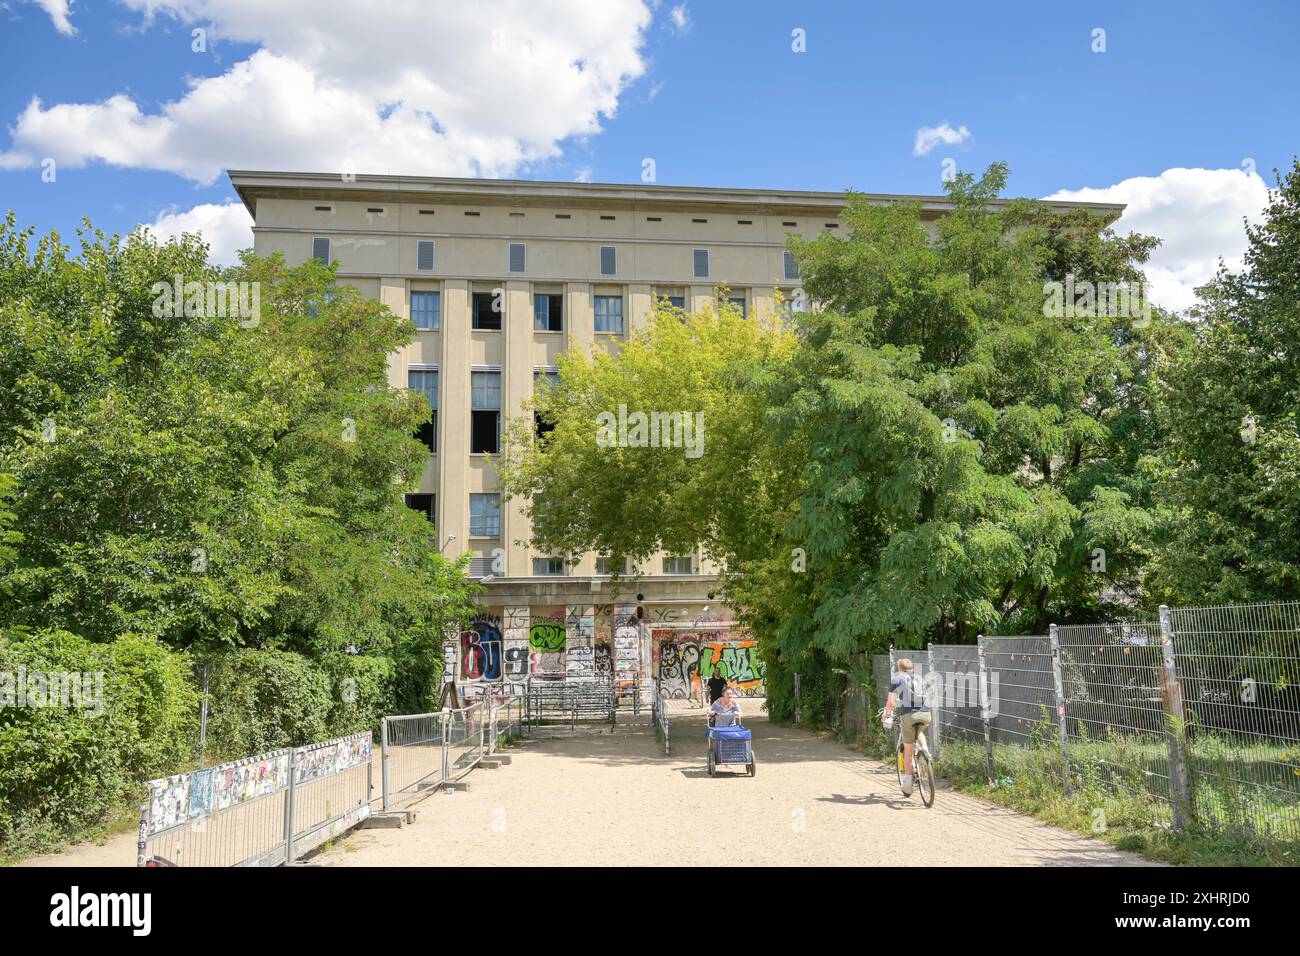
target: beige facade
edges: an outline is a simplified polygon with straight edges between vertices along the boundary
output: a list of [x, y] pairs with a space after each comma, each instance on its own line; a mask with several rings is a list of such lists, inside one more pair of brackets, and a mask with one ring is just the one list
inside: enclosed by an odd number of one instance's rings
[[[291, 266], [323, 253], [338, 264], [338, 277], [405, 317], [429, 316], [436, 292], [437, 321], [390, 361], [389, 380], [395, 387], [436, 380], [436, 441], [417, 493], [432, 496], [433, 516], [448, 555], [473, 552], [475, 575], [487, 579], [486, 607], [547, 609], [632, 602], [642, 604], [647, 620], [674, 621], [717, 618], [716, 570], [693, 555], [689, 573], [665, 573], [664, 556], [656, 556], [616, 595], [591, 554], [563, 566], [563, 574], [535, 574], [534, 559], [551, 557], [530, 548], [528, 524], [518, 503], [502, 504], [498, 529], [482, 509], [497, 487], [497, 456], [474, 447], [474, 396], [491, 395], [490, 382], [499, 385], [501, 421], [516, 414], [533, 391], [535, 375], [553, 369], [565, 348], [613, 349], [645, 323], [656, 296], [680, 298], [687, 309], [699, 309], [724, 286], [756, 317], [773, 314], [778, 289], [787, 300], [800, 287], [784, 256], [787, 235], [810, 237], [838, 227], [844, 199], [840, 193], [231, 171], [230, 179], [255, 220], [255, 250], [260, 256], [280, 251]], [[538, 295], [561, 296], [558, 330], [536, 328]], [[482, 306], [493, 297], [502, 305], [499, 329], [475, 328], [475, 297]], [[875, 201], [917, 200], [932, 221], [948, 207], [943, 198], [876, 196]], [[622, 324], [611, 320], [617, 304]]]

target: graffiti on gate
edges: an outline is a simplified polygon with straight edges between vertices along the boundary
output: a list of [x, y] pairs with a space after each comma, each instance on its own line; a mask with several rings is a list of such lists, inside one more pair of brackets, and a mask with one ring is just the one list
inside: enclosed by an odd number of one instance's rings
[[502, 664], [502, 641], [499, 618], [494, 615], [480, 614], [471, 623], [469, 629], [462, 631], [459, 637], [460, 660], [459, 673], [460, 679], [465, 682], [487, 681], [492, 682], [500, 681], [503, 675]]
[[590, 606], [573, 606], [566, 609], [565, 675], [568, 681], [587, 682], [595, 680], [596, 674], [594, 639], [594, 608]]
[[687, 641], [675, 641], [671, 638], [658, 643], [658, 672], [660, 692], [666, 697], [672, 699], [685, 699], [699, 695], [699, 674], [700, 648], [698, 643]]
[[521, 682], [527, 679], [530, 667], [529, 627], [530, 619], [530, 608], [526, 607], [506, 607], [503, 611], [504, 630], [503, 635], [503, 668], [505, 680], [509, 682]]
[[562, 678], [565, 674], [565, 653], [566, 633], [565, 622], [561, 619], [542, 619], [531, 622], [528, 630], [531, 655], [531, 672], [533, 676], [544, 678]]
[[759, 654], [757, 643], [753, 641], [736, 640], [732, 641], [710, 641], [701, 645], [701, 655], [699, 672], [701, 680], [707, 681], [716, 673], [720, 674], [739, 695], [749, 697], [765, 695], [764, 679], [765, 665]]
[[639, 623], [636, 617], [634, 605], [619, 605], [615, 610], [613, 637], [613, 668], [615, 680], [621, 685], [635, 683], [640, 675], [639, 630]]
[[613, 659], [611, 645], [605, 642], [595, 644], [594, 650], [595, 673], [597, 680], [608, 683], [612, 682], [614, 674]]
[[684, 632], [663, 628], [652, 631], [652, 641], [657, 653], [657, 671], [661, 693], [670, 698], [684, 699], [701, 698], [702, 684], [717, 673], [724, 677], [738, 695], [752, 697], [765, 695], [764, 676], [765, 668], [755, 641], [726, 633]]

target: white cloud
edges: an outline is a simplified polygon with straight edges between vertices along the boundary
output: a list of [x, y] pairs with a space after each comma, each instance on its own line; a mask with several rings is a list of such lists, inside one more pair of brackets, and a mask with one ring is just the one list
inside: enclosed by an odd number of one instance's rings
[[1237, 169], [1171, 168], [1154, 177], [1135, 177], [1107, 187], [1059, 191], [1045, 198], [1094, 202], [1123, 202], [1128, 206], [1114, 228], [1121, 234], [1133, 232], [1158, 236], [1163, 242], [1145, 266], [1152, 301], [1169, 309], [1184, 310], [1195, 301], [1194, 289], [1214, 276], [1221, 257], [1230, 268], [1240, 269], [1247, 244], [1242, 217], [1257, 222], [1267, 202], [1267, 185], [1256, 172]]
[[184, 95], [151, 113], [123, 92], [96, 103], [44, 104], [34, 97], [12, 125], [12, 145], [0, 155], [0, 168], [29, 167], [50, 156], [69, 168], [96, 162], [175, 173], [208, 185], [226, 168], [264, 168], [447, 175], [506, 176], [529, 163], [559, 157], [562, 140], [598, 133], [602, 118], [614, 116], [621, 92], [646, 69], [641, 47], [652, 16], [642, 0], [607, 0], [601, 3], [539, 4], [529, 0], [434, 4], [421, 0], [392, 0], [379, 16], [371, 6], [346, 0], [281, 0], [118, 0], [150, 21], [164, 16], [261, 49], [222, 75], [194, 80]]
[[177, 237], [186, 233], [200, 233], [209, 246], [209, 261], [224, 265], [236, 264], [238, 251], [253, 246], [252, 219], [241, 202], [230, 202], [223, 204], [205, 204], [197, 205], [186, 211], [171, 209], [159, 216], [154, 223], [141, 226], [161, 240]]
[[42, 8], [49, 16], [56, 30], [66, 35], [75, 35], [76, 31], [70, 20], [71, 8], [71, 0], [30, 0]]
[[683, 33], [689, 31], [691, 23], [685, 2], [671, 8], [669, 15], [669, 19], [672, 29], [676, 32]]
[[955, 145], [964, 143], [971, 135], [970, 131], [964, 124], [955, 130], [946, 120], [936, 127], [922, 127], [916, 131], [913, 152], [913, 156], [924, 156], [931, 152], [937, 145], [942, 144]]

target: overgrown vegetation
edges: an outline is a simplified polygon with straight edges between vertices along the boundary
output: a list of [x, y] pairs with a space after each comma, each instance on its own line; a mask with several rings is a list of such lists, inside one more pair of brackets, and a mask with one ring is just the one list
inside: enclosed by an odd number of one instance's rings
[[[471, 613], [474, 593], [460, 563], [442, 558], [433, 526], [402, 502], [424, 469], [427, 452], [413, 434], [430, 412], [422, 397], [387, 385], [387, 357], [410, 341], [414, 328], [350, 286], [336, 285], [333, 269], [315, 262], [287, 269], [281, 257], [246, 257], [232, 270], [212, 267], [197, 236], [161, 244], [144, 234], [108, 238], [86, 226], [76, 255], [53, 234], [36, 240], [9, 215], [0, 229], [0, 659], [0, 671], [104, 673], [104, 715], [73, 708], [0, 708], [0, 846], [9, 855], [82, 834], [111, 819], [142, 779], [174, 771], [194, 757], [199, 674], [206, 663], [212, 684], [208, 756], [231, 757], [370, 728], [385, 709], [430, 710], [440, 684], [442, 633]], [[256, 312], [213, 307], [205, 292], [214, 283], [245, 283], [257, 292]]]

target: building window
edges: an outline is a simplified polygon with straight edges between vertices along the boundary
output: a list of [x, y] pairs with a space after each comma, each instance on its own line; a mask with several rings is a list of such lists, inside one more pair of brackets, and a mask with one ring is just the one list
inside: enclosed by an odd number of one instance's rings
[[[534, 395], [538, 394], [545, 390], [552, 388], [558, 383], [559, 375], [558, 370], [534, 370]], [[538, 439], [553, 431], [555, 424], [553, 420], [543, 417], [541, 413], [534, 411], [535, 425], [535, 434]]]
[[436, 496], [432, 494], [405, 494], [405, 503], [407, 507], [424, 514], [430, 523], [435, 523]]
[[744, 293], [737, 294], [733, 293], [726, 296], [724, 301], [729, 304], [738, 311], [743, 319], [747, 314], [747, 301]]
[[437, 330], [440, 326], [440, 293], [436, 291], [430, 292], [412, 292], [411, 297], [411, 314], [417, 330]]
[[628, 575], [628, 563], [626, 558], [613, 558], [601, 556], [596, 558], [596, 574], [603, 576], [611, 575], [616, 572], [622, 576]]
[[793, 253], [788, 250], [784, 252], [784, 275], [786, 279], [796, 279], [800, 278], [798, 263]]
[[417, 240], [417, 262], [416, 267], [418, 271], [434, 271], [435, 267], [435, 242], [432, 240]]
[[437, 439], [438, 369], [409, 369], [408, 374], [408, 389], [424, 396], [430, 404], [431, 412], [429, 420], [421, 424], [417, 430], [416, 436], [432, 453], [436, 452]]
[[616, 247], [612, 246], [600, 246], [600, 275], [612, 276], [617, 274], [617, 264]]
[[326, 237], [317, 237], [312, 239], [312, 257], [317, 261], [327, 264], [331, 261], [331, 240]]
[[604, 296], [598, 295], [594, 297], [595, 323], [595, 331], [600, 332], [621, 334], [623, 330], [623, 300], [621, 296]]
[[492, 330], [499, 331], [502, 327], [502, 297], [493, 291], [486, 293], [473, 293], [472, 302], [472, 330]]
[[497, 371], [471, 371], [471, 453], [488, 454], [498, 454], [500, 446], [501, 390], [501, 373]]
[[534, 331], [558, 332], [563, 330], [563, 296], [558, 294], [546, 294], [540, 293], [534, 295]]
[[495, 538], [500, 536], [500, 495], [495, 493], [484, 493], [480, 494], [470, 494], [470, 521], [469, 534], [473, 537], [488, 537]]
[[512, 273], [524, 273], [526, 270], [526, 247], [524, 243], [510, 243], [508, 255], [508, 271]]
[[692, 566], [693, 558], [689, 555], [674, 557], [665, 557], [663, 563], [663, 574], [689, 574], [693, 573]]
[[[308, 314], [313, 318], [318, 318], [320, 309], [322, 303], [313, 298], [308, 300], [307, 304]], [[335, 291], [331, 289], [324, 291], [322, 296], [323, 304], [327, 306], [334, 301], [335, 295]]]
[[705, 249], [693, 249], [693, 275], [697, 278], [707, 278], [710, 274], [709, 250]]
[[564, 561], [563, 557], [536, 557], [532, 559], [533, 576], [561, 576], [565, 574]]

